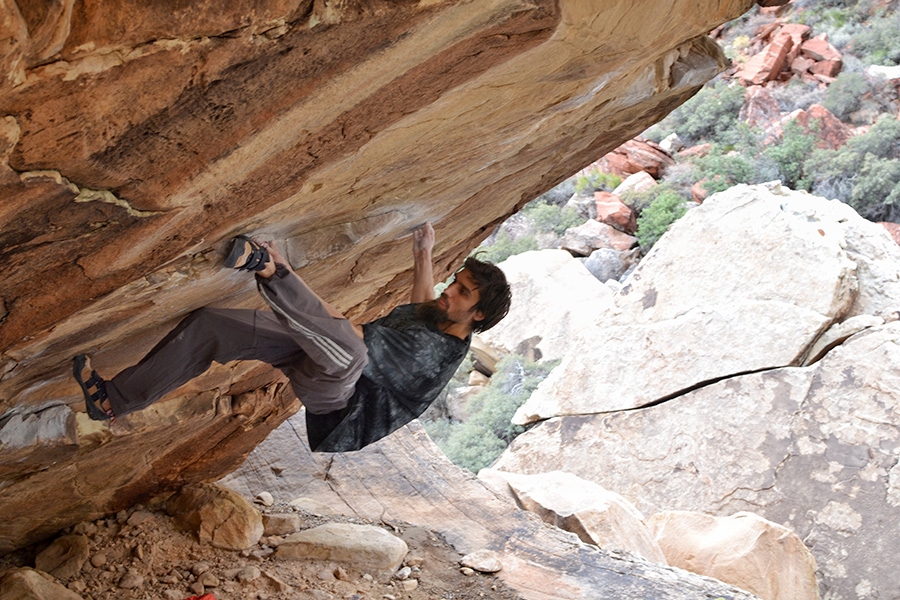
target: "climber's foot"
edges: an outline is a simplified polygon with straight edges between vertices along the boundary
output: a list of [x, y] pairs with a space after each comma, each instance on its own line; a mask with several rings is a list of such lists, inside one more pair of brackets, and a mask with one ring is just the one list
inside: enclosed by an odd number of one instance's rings
[[248, 271], [263, 272], [271, 261], [268, 250], [257, 242], [246, 236], [242, 235], [238, 235], [232, 239], [232, 244], [224, 263], [226, 267], [241, 270]]
[[91, 367], [88, 355], [81, 354], [75, 357], [73, 364], [73, 375], [81, 388], [84, 395], [87, 414], [93, 420], [105, 420], [114, 419], [115, 417], [108, 399], [105, 382]]

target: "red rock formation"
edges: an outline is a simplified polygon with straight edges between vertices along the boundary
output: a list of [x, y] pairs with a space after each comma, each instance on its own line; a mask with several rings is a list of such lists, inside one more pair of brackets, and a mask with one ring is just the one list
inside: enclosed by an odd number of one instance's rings
[[611, 193], [603, 191], [595, 191], [594, 194], [597, 210], [597, 215], [596, 220], [611, 226], [630, 235], [634, 235], [636, 228], [636, 218], [633, 210], [629, 207], [617, 196]]
[[601, 158], [594, 165], [600, 172], [616, 174], [624, 177], [644, 170], [657, 179], [661, 178], [666, 168], [676, 163], [671, 155], [660, 147], [658, 143], [638, 137], [626, 142]]
[[792, 35], [778, 33], [774, 38], [762, 51], [749, 59], [738, 71], [737, 75], [743, 85], [761, 85], [767, 82], [778, 78], [786, 64], [788, 55], [793, 46]]
[[894, 241], [900, 244], [900, 224], [889, 222], [880, 222], [879, 224], [883, 226], [887, 231]]
[[807, 111], [799, 110], [792, 113], [792, 117], [806, 132], [815, 135], [817, 139], [816, 147], [826, 149], [836, 149], [842, 146], [853, 134], [852, 129], [840, 121], [835, 115], [819, 104], [812, 104]]

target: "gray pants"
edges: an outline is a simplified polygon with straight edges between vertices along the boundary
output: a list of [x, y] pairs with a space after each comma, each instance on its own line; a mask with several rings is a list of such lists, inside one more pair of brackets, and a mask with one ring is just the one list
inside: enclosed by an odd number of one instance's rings
[[332, 317], [321, 302], [299, 277], [280, 267], [270, 279], [257, 278], [259, 291], [273, 311], [201, 308], [187, 317], [158, 343], [137, 365], [127, 368], [106, 383], [113, 412], [119, 417], [144, 408], [179, 386], [206, 371], [212, 362], [225, 363], [234, 360], [259, 360], [275, 366], [287, 375], [295, 393], [310, 413], [325, 414], [345, 407], [368, 360], [365, 344], [346, 319]]

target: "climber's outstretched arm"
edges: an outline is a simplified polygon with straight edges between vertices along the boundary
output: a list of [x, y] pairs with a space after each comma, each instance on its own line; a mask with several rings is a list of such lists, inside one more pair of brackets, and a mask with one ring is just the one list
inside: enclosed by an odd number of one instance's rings
[[431, 224], [427, 222], [414, 231], [413, 238], [414, 269], [413, 274], [413, 285], [411, 297], [412, 304], [435, 300], [432, 251], [435, 241], [435, 233]]

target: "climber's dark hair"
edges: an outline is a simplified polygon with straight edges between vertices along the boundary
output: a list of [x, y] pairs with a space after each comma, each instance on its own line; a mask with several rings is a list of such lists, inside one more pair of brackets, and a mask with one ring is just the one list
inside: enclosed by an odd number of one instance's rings
[[463, 268], [469, 270], [478, 286], [479, 301], [474, 308], [481, 311], [484, 315], [483, 320], [473, 322], [473, 331], [478, 332], [486, 331], [495, 325], [506, 316], [509, 310], [511, 301], [511, 292], [510, 287], [502, 270], [492, 263], [485, 261], [477, 260], [477, 254], [467, 258], [464, 263]]

